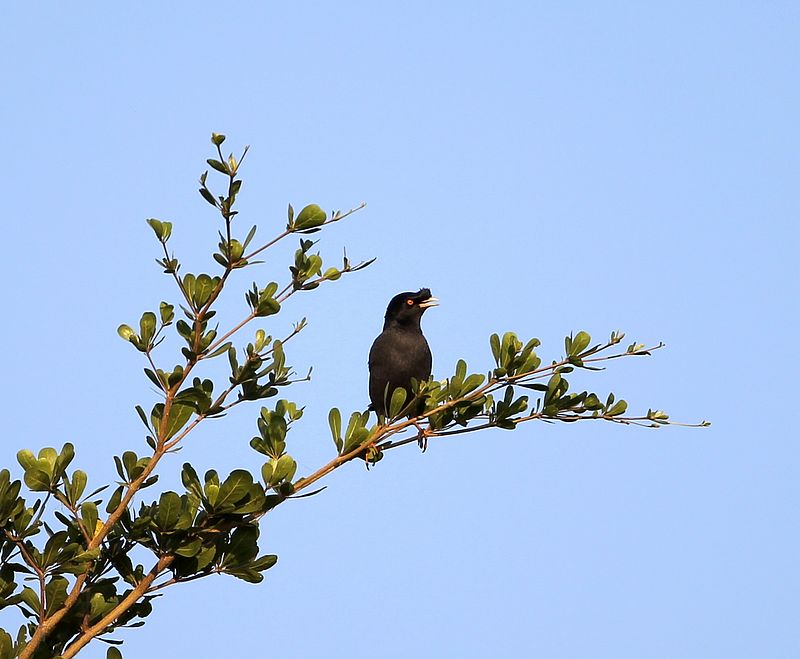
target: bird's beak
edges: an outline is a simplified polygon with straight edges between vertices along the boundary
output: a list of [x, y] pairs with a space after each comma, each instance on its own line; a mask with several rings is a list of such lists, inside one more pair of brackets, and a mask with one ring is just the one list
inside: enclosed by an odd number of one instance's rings
[[419, 303], [419, 307], [424, 309], [429, 307], [438, 306], [439, 302], [437, 298], [431, 297]]

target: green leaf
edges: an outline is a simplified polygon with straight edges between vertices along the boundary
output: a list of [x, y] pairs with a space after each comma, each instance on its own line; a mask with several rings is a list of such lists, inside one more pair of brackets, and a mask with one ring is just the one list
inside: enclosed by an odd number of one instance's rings
[[239, 261], [243, 255], [244, 247], [239, 241], [235, 239], [231, 239], [231, 240], [227, 247], [228, 252], [231, 262], [235, 263]]
[[273, 296], [278, 286], [273, 282], [264, 289], [259, 292], [254, 310], [256, 316], [262, 317], [277, 314], [280, 310], [280, 303]]
[[257, 527], [251, 526], [242, 526], [233, 531], [226, 549], [226, 557], [223, 563], [227, 565], [246, 566], [258, 555], [258, 547], [257, 542], [259, 535], [259, 531]]
[[490, 345], [493, 356], [498, 366], [500, 365], [500, 351], [501, 349], [499, 335], [495, 333], [490, 336]]
[[49, 491], [51, 484], [51, 479], [49, 474], [43, 470], [37, 467], [33, 467], [25, 471], [24, 477], [24, 481], [30, 490], [35, 492], [40, 491]]
[[81, 517], [85, 527], [90, 536], [94, 536], [98, 520], [98, 512], [96, 504], [90, 501], [86, 501], [81, 506]]
[[149, 345], [155, 334], [156, 324], [156, 317], [154, 313], [148, 311], [143, 314], [140, 321], [140, 334], [141, 340], [145, 345]]
[[264, 571], [272, 567], [276, 564], [278, 559], [277, 555], [265, 555], [258, 558], [251, 564], [251, 568], [257, 571]]
[[215, 159], [207, 159], [207, 164], [217, 171], [224, 174], [229, 175], [230, 173], [228, 169], [226, 164]]
[[78, 554], [72, 557], [72, 561], [76, 563], [87, 563], [90, 561], [96, 561], [99, 557], [101, 552], [103, 551], [103, 547], [96, 547], [93, 549], [89, 549]]
[[271, 460], [263, 464], [261, 470], [262, 477], [265, 484], [269, 486], [272, 480], [272, 476], [274, 472], [274, 467], [278, 460], [272, 459]]
[[520, 366], [517, 370], [517, 373], [520, 374], [530, 373], [538, 369], [541, 364], [541, 359], [531, 350], [528, 355]]
[[250, 583], [260, 583], [263, 579], [263, 575], [253, 569], [247, 568], [243, 568], [239, 569], [233, 569], [225, 570], [225, 573]]
[[202, 539], [196, 538], [180, 546], [175, 552], [178, 555], [191, 558], [197, 555], [202, 548]]
[[528, 384], [520, 385], [524, 388], [540, 391], [547, 392], [548, 390], [548, 386], [543, 384], [537, 383], [532, 384]]
[[588, 346], [591, 341], [591, 337], [586, 331], [580, 331], [572, 340], [571, 350], [569, 353], [570, 356], [576, 356], [583, 352]]
[[106, 512], [110, 514], [112, 512], [117, 509], [120, 504], [123, 493], [123, 486], [120, 486], [115, 489], [106, 506]]
[[171, 530], [177, 522], [181, 512], [182, 501], [180, 497], [176, 492], [168, 491], [161, 494], [154, 520], [161, 530]]
[[193, 297], [194, 289], [196, 278], [192, 273], [187, 273], [183, 278], [183, 287], [189, 297], [191, 298]]
[[[0, 659], [10, 659], [14, 656], [13, 651], [13, 641], [11, 636], [4, 630], [0, 629]], [[25, 630], [25, 627], [21, 628]]]
[[550, 396], [554, 395], [557, 391], [561, 383], [562, 379], [561, 375], [558, 373], [554, 373], [550, 378], [547, 385], [548, 392]]
[[163, 301], [159, 305], [159, 312], [162, 324], [166, 325], [170, 324], [173, 320], [175, 315], [174, 312], [174, 306]]
[[293, 229], [298, 231], [305, 230], [317, 227], [321, 225], [325, 222], [327, 217], [325, 211], [315, 204], [310, 204], [303, 208], [297, 216], [293, 225]]
[[24, 449], [19, 451], [16, 456], [19, 463], [25, 471], [35, 466], [36, 466], [37, 460], [34, 454], [30, 450]]
[[[211, 140], [215, 146], [220, 146], [225, 141], [226, 137], [224, 134], [212, 133]], [[106, 658], [111, 659], [111, 657]]]
[[34, 611], [38, 612], [41, 607], [39, 597], [36, 592], [26, 585], [20, 594], [21, 601], [23, 602]]
[[190, 405], [174, 402], [171, 407], [170, 413], [164, 438], [169, 439], [176, 435], [187, 422], [194, 412], [194, 408]]
[[122, 456], [122, 464], [124, 465], [125, 473], [120, 475], [124, 477], [126, 476], [131, 480], [134, 478], [132, 474], [135, 466], [138, 460], [136, 453], [132, 451], [125, 451]]
[[473, 374], [467, 377], [462, 386], [462, 396], [473, 391], [483, 384], [485, 377], [483, 374]]
[[107, 600], [103, 593], [99, 592], [95, 592], [91, 597], [90, 602], [90, 608], [89, 617], [90, 621], [95, 621], [106, 614], [115, 607], [116, 602], [112, 600]]
[[285, 480], [290, 482], [296, 470], [296, 461], [289, 455], [284, 453], [277, 461], [273, 468], [274, 470], [269, 484], [273, 486]]
[[122, 324], [118, 327], [117, 331], [120, 337], [127, 341], [132, 342], [132, 339], [136, 339], [136, 335], [134, 331], [128, 324]]
[[154, 484], [159, 480], [159, 476], [158, 475], [154, 475], [147, 478], [143, 481], [139, 489], [143, 489], [148, 487]]
[[42, 555], [40, 568], [48, 568], [56, 562], [59, 552], [63, 549], [66, 544], [68, 539], [68, 535], [66, 531], [59, 531], [51, 536], [46, 543]]
[[248, 233], [244, 241], [242, 248], [246, 250], [255, 235], [257, 230], [257, 226], [253, 224], [253, 226]]
[[206, 482], [206, 485], [204, 489], [207, 501], [209, 506], [213, 508], [217, 502], [217, 496], [219, 493], [219, 484]]
[[147, 224], [152, 228], [156, 236], [159, 241], [164, 242], [164, 230], [163, 223], [156, 219], [152, 218], [146, 220]]
[[45, 592], [47, 604], [45, 614], [48, 617], [60, 609], [64, 603], [67, 597], [67, 592], [68, 582], [66, 578], [59, 576], [55, 576], [47, 584], [45, 588]]
[[406, 401], [407, 393], [403, 387], [398, 387], [393, 391], [390, 402], [389, 409], [389, 418], [396, 418], [400, 413], [402, 411]]
[[244, 498], [238, 502], [232, 512], [238, 515], [244, 515], [252, 513], [264, 512], [265, 496], [264, 490], [260, 484], [254, 484]]
[[228, 352], [233, 343], [230, 342], [226, 342], [212, 352], [204, 356], [207, 360], [221, 355]]
[[67, 442], [63, 446], [61, 451], [56, 458], [53, 470], [53, 480], [58, 481], [64, 473], [66, 469], [73, 459], [75, 454], [74, 447], [71, 443]]
[[208, 274], [199, 274], [196, 279], [193, 294], [193, 301], [196, 307], [199, 308], [205, 305], [219, 280], [218, 278], [212, 279]]
[[[136, 405], [135, 408], [136, 411], [148, 431], [152, 431], [148, 420], [146, 414], [143, 409], [140, 405]], [[163, 384], [159, 383], [156, 376], [156, 383], [158, 384], [159, 388], [163, 389]], [[152, 375], [155, 377], [155, 374]]]
[[233, 508], [237, 502], [246, 496], [253, 484], [252, 476], [247, 470], [234, 470], [225, 480], [221, 485], [214, 506], [218, 510], [222, 510], [226, 508]]
[[376, 261], [377, 257], [368, 260], [360, 263], [353, 267], [347, 267], [346, 270], [350, 272], [356, 272], [366, 268]]
[[198, 497], [202, 497], [202, 485], [196, 472], [192, 465], [188, 462], [183, 464], [181, 475], [181, 479], [184, 486], [191, 493]]
[[606, 413], [606, 415], [611, 417], [620, 415], [624, 413], [627, 409], [627, 402], [624, 400], [618, 400]]
[[199, 192], [204, 199], [210, 204], [215, 207], [217, 207], [217, 202], [213, 195], [209, 191], [206, 187], [200, 187]]
[[53, 474], [55, 465], [59, 454], [53, 447], [44, 447], [39, 451], [37, 463], [39, 467], [51, 474]]
[[370, 433], [365, 426], [369, 417], [369, 412], [362, 414], [358, 412], [354, 412], [351, 416], [345, 433], [342, 452], [347, 454], [354, 449], [364, 441]]
[[73, 505], [78, 502], [84, 491], [88, 481], [87, 474], [81, 470], [76, 470], [73, 475], [69, 490], [69, 497], [70, 501]]
[[595, 393], [590, 393], [585, 398], [583, 403], [585, 410], [593, 411], [602, 409], [602, 405]]

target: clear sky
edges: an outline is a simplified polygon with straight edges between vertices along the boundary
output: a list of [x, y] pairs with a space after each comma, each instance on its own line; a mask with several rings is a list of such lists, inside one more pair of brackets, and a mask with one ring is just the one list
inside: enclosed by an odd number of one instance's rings
[[[307, 410], [288, 447], [306, 473], [333, 455], [326, 420], [328, 408], [362, 409], [366, 402], [367, 352], [392, 294], [428, 285], [442, 304], [423, 319], [438, 377], [447, 377], [460, 356], [479, 372], [490, 367], [489, 333], [508, 330], [541, 338], [544, 359], [559, 357], [564, 334], [583, 329], [602, 339], [618, 327], [640, 342], [668, 344], [652, 358], [626, 361], [576, 383], [628, 399], [632, 410], [665, 409], [678, 421], [712, 420], [712, 428], [647, 430], [606, 425], [535, 425], [432, 442], [425, 455], [412, 446], [392, 453], [370, 473], [354, 463], [330, 478], [324, 494], [284, 505], [265, 521], [261, 545], [281, 558], [260, 586], [221, 576], [167, 591], [144, 628], [123, 635], [125, 657], [326, 657], [771, 658], [800, 656], [797, 400], [793, 360], [797, 335], [800, 9], [794, 2], [612, 3], [440, 2], [16, 3], [4, 9], [0, 66], [5, 300], [2, 464], [15, 469], [15, 451], [72, 441], [95, 486], [114, 479], [112, 455], [145, 446], [132, 405], [155, 400], [138, 356], [114, 331], [175, 293], [153, 262], [157, 247], [145, 217], [174, 221], [174, 247], [194, 272], [209, 267], [217, 224], [195, 189], [215, 131], [227, 133], [231, 147], [251, 144], [241, 199], [242, 223], [258, 223], [265, 238], [283, 226], [287, 202], [346, 209], [366, 200], [367, 209], [321, 236], [323, 256], [379, 257], [374, 266], [306, 297], [295, 296], [270, 331], [281, 334], [292, 321], [308, 315], [311, 326], [286, 350], [298, 371], [314, 364], [314, 380], [288, 392]], [[164, 486], [178, 488], [178, 465], [190, 459], [199, 471], [261, 465], [248, 446], [258, 410], [254, 406], [200, 432], [162, 469]], [[277, 249], [257, 276], [281, 281], [294, 244]], [[230, 320], [240, 315], [251, 274], [236, 281], [221, 314]], [[106, 656], [99, 646], [84, 652], [89, 659]]]

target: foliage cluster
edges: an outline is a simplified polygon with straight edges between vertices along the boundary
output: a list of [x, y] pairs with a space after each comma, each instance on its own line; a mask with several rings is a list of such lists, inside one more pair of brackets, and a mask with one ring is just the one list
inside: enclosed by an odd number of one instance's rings
[[[114, 458], [119, 481], [87, 492], [89, 475], [72, 467], [74, 446], [18, 451], [23, 480], [13, 480], [9, 469], [0, 471], [0, 608], [14, 607], [25, 619], [14, 635], [0, 629], [0, 658], [45, 659], [74, 656], [94, 638], [109, 643], [108, 658], [121, 658], [115, 631], [143, 625], [162, 589], [217, 573], [256, 583], [278, 558], [258, 550], [259, 524], [267, 513], [290, 498], [313, 494], [312, 485], [343, 464], [358, 459], [374, 465], [390, 450], [415, 441], [424, 446], [432, 438], [493, 428], [511, 430], [528, 421], [569, 422], [595, 420], [659, 427], [671, 423], [666, 413], [654, 409], [631, 417], [624, 399], [571, 389], [567, 377], [574, 369], [601, 371], [600, 362], [648, 354], [656, 348], [633, 342], [623, 349], [623, 333], [614, 331], [606, 342], [594, 343], [583, 330], [565, 338], [564, 356], [546, 363], [538, 354], [539, 340], [523, 341], [510, 332], [490, 336], [493, 368], [473, 374], [461, 360], [450, 378], [415, 383], [412, 401], [401, 388], [392, 393], [388, 418], [370, 418], [369, 412], [353, 412], [345, 425], [337, 408], [328, 415], [335, 454], [313, 473], [297, 478], [297, 464], [287, 450], [287, 435], [302, 417], [305, 409], [279, 395], [291, 385], [311, 376], [298, 377], [287, 363], [286, 345], [307, 326], [304, 318], [279, 338], [258, 327], [243, 346], [233, 344], [248, 326], [280, 314], [287, 299], [368, 267], [371, 261], [326, 266], [310, 236], [346, 218], [364, 206], [329, 214], [313, 203], [296, 213], [290, 204], [285, 227], [274, 237], [255, 248], [256, 226], [239, 233], [236, 202], [242, 187], [240, 168], [246, 154], [223, 156], [224, 135], [213, 134], [215, 156], [206, 163], [224, 179], [225, 192], [217, 195], [208, 184], [208, 170], [200, 178], [200, 193], [222, 218], [215, 258], [220, 273], [182, 274], [182, 262], [168, 249], [173, 223], [156, 219], [147, 220], [161, 248], [157, 264], [174, 281], [179, 303], [160, 302], [156, 311], [144, 311], [136, 328], [124, 323], [117, 331], [146, 361], [144, 372], [161, 397], [150, 410], [135, 406], [145, 429], [146, 449], [142, 455], [131, 449]], [[260, 470], [238, 469], [223, 477], [213, 469], [200, 476], [190, 463], [182, 464], [182, 492], [165, 491], [149, 497], [164, 456], [177, 450], [200, 423], [221, 417], [234, 406], [270, 399], [276, 401], [260, 408], [250, 446], [260, 458]], [[214, 323], [215, 304], [235, 273], [256, 266], [258, 256], [283, 239], [299, 234], [300, 238], [285, 283], [252, 284], [244, 294], [247, 311], [238, 324], [223, 330]], [[225, 383], [201, 376], [204, 363], [227, 358], [229, 375]], [[168, 331], [181, 340], [179, 364], [157, 352]], [[424, 414], [409, 419], [404, 412], [424, 399]], [[143, 563], [133, 557], [149, 556]]]

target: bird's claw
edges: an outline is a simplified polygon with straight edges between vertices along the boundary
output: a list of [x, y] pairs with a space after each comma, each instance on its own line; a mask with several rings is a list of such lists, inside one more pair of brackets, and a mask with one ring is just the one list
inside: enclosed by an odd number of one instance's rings
[[426, 429], [422, 427], [416, 422], [412, 422], [415, 427], [417, 428], [418, 432], [417, 442], [419, 447], [423, 453], [427, 450], [428, 442], [428, 434]]

